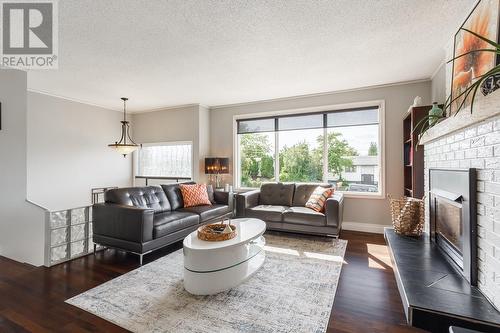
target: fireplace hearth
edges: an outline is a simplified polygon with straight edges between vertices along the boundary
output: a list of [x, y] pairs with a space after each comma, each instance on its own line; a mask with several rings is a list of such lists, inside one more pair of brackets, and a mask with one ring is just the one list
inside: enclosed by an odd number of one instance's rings
[[435, 243], [445, 257], [466, 279], [473, 286], [477, 285], [477, 274], [476, 195], [476, 169], [461, 170], [429, 169], [429, 183], [430, 193], [429, 197], [430, 217], [430, 231], [431, 241]]

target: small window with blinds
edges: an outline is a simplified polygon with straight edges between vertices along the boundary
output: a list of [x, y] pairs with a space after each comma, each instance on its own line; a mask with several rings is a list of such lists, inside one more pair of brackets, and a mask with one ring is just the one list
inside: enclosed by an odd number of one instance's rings
[[144, 144], [142, 148], [138, 151], [137, 176], [148, 177], [192, 177], [192, 142], [186, 142], [178, 143], [174, 143]]

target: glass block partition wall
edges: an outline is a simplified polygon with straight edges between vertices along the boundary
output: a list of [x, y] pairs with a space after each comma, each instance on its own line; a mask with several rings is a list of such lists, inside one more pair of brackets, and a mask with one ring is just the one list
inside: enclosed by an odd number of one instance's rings
[[46, 241], [47, 247], [45, 255], [46, 266], [51, 266], [78, 257], [86, 255], [93, 252], [92, 231], [91, 210], [92, 206], [87, 206], [71, 209], [51, 212], [47, 212], [46, 225]]

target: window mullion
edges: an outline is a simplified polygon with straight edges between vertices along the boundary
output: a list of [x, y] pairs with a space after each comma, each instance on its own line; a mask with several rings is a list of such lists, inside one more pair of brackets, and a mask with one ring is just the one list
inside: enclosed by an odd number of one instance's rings
[[275, 162], [275, 181], [278, 182], [279, 182], [279, 170], [280, 166], [279, 161], [279, 133], [276, 129], [274, 133], [275, 135], [275, 150], [274, 154]]
[[328, 137], [328, 132], [326, 127], [324, 127], [323, 130], [323, 182], [327, 183], [328, 181], [328, 140], [327, 135]]
[[[241, 139], [239, 134], [236, 134], [236, 140], [237, 148], [235, 154], [236, 154], [235, 159], [236, 157], [236, 168], [235, 172], [236, 188], [241, 188], [242, 165], [241, 164]], [[239, 126], [239, 123], [236, 124]]]

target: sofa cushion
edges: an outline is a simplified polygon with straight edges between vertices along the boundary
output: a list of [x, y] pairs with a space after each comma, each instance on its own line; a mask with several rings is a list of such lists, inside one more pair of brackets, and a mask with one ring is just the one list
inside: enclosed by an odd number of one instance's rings
[[181, 212], [175, 211], [173, 212], [168, 212], [155, 214], [153, 218], [153, 238], [155, 239], [172, 233], [192, 226], [199, 224], [200, 219], [198, 215], [186, 212]]
[[180, 184], [179, 187], [181, 192], [184, 203], [184, 208], [191, 207], [207, 205], [211, 205], [212, 204], [209, 198], [206, 185], [204, 184]]
[[311, 195], [305, 206], [306, 207], [310, 208], [318, 212], [323, 212], [324, 210], [325, 203], [326, 201], [332, 194], [334, 190], [331, 188], [325, 188], [318, 186]]
[[295, 184], [271, 183], [261, 185], [259, 203], [261, 205], [292, 206], [292, 201], [294, 192]]
[[318, 212], [306, 207], [291, 207], [283, 213], [283, 221], [285, 222], [301, 224], [308, 224], [313, 225], [322, 226], [326, 225], [326, 219], [325, 214]]
[[245, 216], [250, 217], [257, 218], [266, 221], [282, 222], [282, 213], [289, 208], [288, 206], [274, 205], [259, 205], [254, 207], [246, 209]]
[[157, 186], [149, 186], [145, 187], [135, 187], [112, 189], [105, 192], [104, 197], [106, 203], [111, 203], [132, 206], [140, 208], [146, 208], [153, 209], [155, 213], [170, 211], [171, 207], [170, 203], [165, 193], [161, 187]]
[[[162, 185], [161, 186], [167, 197], [170, 203], [171, 207], [172, 210], [176, 210], [183, 207], [184, 206], [184, 202], [182, 196], [179, 186], [179, 184], [169, 184], [165, 185], [166, 184]], [[185, 184], [196, 184], [193, 182], [185, 182], [187, 183], [182, 183]]]
[[196, 214], [200, 216], [200, 221], [203, 222], [219, 217], [225, 214], [230, 213], [230, 208], [226, 205], [214, 204], [216, 205], [209, 205], [190, 207], [180, 209], [179, 211], [191, 213]]
[[298, 183], [297, 185], [296, 183], [292, 206], [306, 207], [305, 206], [306, 202], [308, 201], [311, 195], [318, 186], [320, 186], [325, 188], [329, 188], [333, 187], [329, 184], [322, 184]]

